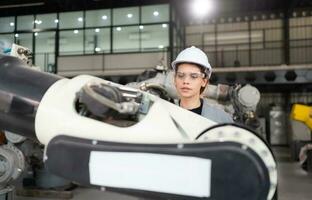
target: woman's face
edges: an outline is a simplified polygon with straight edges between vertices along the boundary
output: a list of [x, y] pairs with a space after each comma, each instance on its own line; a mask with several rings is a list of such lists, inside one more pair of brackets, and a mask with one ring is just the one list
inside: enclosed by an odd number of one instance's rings
[[174, 80], [175, 86], [180, 97], [181, 98], [191, 98], [195, 96], [200, 96], [200, 91], [201, 87], [205, 87], [207, 85], [208, 81], [204, 76], [200, 69], [197, 65], [189, 63], [183, 63], [178, 66], [178, 67], [175, 74]]

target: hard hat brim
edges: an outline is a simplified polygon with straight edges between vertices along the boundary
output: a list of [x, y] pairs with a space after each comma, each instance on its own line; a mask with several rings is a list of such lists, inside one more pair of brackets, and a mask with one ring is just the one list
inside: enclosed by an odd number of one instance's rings
[[205, 66], [201, 64], [196, 62], [192, 62], [185, 60], [179, 60], [177, 61], [173, 61], [171, 64], [173, 70], [175, 71], [176, 69], [176, 65], [183, 63], [190, 63], [198, 65], [206, 69], [208, 69], [207, 77], [210, 78], [211, 74], [211, 72], [212, 68], [210, 64], [208, 62], [208, 66]]

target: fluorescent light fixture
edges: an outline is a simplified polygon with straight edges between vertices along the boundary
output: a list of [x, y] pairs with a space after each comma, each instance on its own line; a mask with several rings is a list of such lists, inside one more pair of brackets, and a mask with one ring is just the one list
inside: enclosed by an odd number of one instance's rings
[[197, 17], [202, 17], [206, 16], [209, 12], [211, 12], [214, 6], [212, 0], [194, 0], [192, 3], [192, 8], [193, 14]]
[[105, 15], [104, 14], [101, 18], [104, 20], [107, 20], [109, 18]]
[[58, 23], [59, 21], [60, 20], [56, 19], [55, 18], [54, 23]]
[[163, 49], [165, 47], [163, 45], [159, 45], [158, 47], [159, 49]]
[[37, 18], [34, 22], [34, 23], [39, 25], [40, 24], [43, 22], [41, 20], [37, 20]]
[[75, 33], [73, 34], [78, 34], [80, 32], [77, 30], [72, 31]]
[[158, 11], [154, 11], [153, 14], [154, 16], [158, 16], [159, 14], [159, 12]]
[[10, 26], [14, 26], [15, 25], [14, 22], [10, 22]]
[[44, 2], [36, 2], [38, 3], [33, 3], [17, 4], [2, 5], [1, 4], [0, 9], [11, 8], [15, 8], [26, 7], [41, 6], [45, 4]]
[[96, 47], [95, 50], [97, 52], [101, 51], [101, 48], [100, 47]]
[[141, 29], [144, 29], [144, 27], [145, 26], [141, 25], [140, 24], [139, 29], [143, 30]]
[[169, 26], [166, 24], [162, 24], [162, 28], [167, 28]]
[[121, 27], [117, 27], [116, 29], [117, 31], [121, 31]]
[[35, 31], [34, 36], [38, 36], [38, 32], [36, 32]]
[[95, 30], [96, 33], [100, 32], [100, 30], [101, 29], [97, 28]]
[[19, 34], [16, 33], [14, 36], [17, 38], [19, 37]]
[[130, 13], [128, 14], [127, 15], [128, 18], [132, 18], [133, 16], [134, 15]]
[[83, 20], [82, 16], [81, 18], [80, 16], [77, 20], [80, 22], [84, 21]]

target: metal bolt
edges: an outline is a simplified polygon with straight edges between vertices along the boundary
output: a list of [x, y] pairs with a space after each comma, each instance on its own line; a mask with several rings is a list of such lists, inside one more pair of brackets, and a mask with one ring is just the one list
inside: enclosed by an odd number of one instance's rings
[[247, 150], [248, 146], [247, 148], [247, 145], [242, 145], [241, 148], [245, 150]]
[[223, 132], [219, 131], [218, 134], [219, 137], [222, 137], [223, 136]]
[[261, 152], [262, 156], [266, 157], [268, 154], [269, 153], [265, 150], [264, 150]]
[[269, 166], [268, 168], [269, 172], [274, 172], [275, 171], [275, 167], [273, 166]]
[[254, 138], [250, 138], [249, 141], [250, 144], [254, 144], [255, 143], [255, 139]]
[[240, 133], [238, 132], [236, 132], [234, 133], [235, 137], [240, 137]]

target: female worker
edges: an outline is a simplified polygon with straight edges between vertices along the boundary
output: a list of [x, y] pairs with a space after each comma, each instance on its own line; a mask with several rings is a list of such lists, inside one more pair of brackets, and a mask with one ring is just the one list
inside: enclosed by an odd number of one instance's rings
[[201, 94], [205, 89], [209, 83], [209, 79], [211, 75], [212, 69], [208, 61], [208, 58], [205, 53], [196, 47], [192, 46], [193, 47], [187, 48], [180, 52], [176, 59], [172, 62], [172, 66], [175, 72], [174, 83], [180, 98], [179, 105], [184, 108], [201, 115], [209, 119], [218, 123], [229, 123], [233, 122], [231, 116], [224, 111], [219, 108], [211, 106], [205, 99], [201, 98]]

